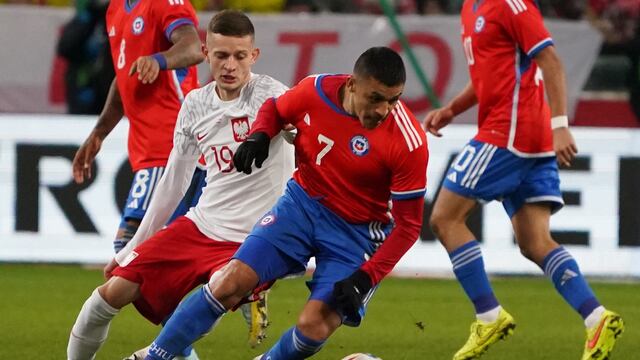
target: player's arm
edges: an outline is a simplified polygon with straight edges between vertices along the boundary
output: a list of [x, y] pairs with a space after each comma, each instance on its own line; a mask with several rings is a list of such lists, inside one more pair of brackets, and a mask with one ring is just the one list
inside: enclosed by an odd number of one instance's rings
[[445, 106], [429, 112], [424, 121], [424, 127], [426, 131], [438, 137], [442, 136], [439, 130], [449, 124], [455, 116], [466, 111], [477, 103], [477, 99], [475, 91], [471, 82], [468, 82], [464, 89], [459, 93]]
[[391, 271], [401, 258], [412, 246], [418, 238], [421, 229], [424, 203], [424, 195], [426, 191], [426, 172], [428, 157], [425, 134], [420, 131], [423, 144], [418, 148], [411, 151], [394, 151], [395, 155], [392, 159], [392, 177], [391, 182], [392, 214], [395, 221], [395, 225], [389, 236], [371, 258], [349, 277], [338, 282], [334, 286], [333, 295], [342, 313], [355, 312], [360, 306], [364, 298], [371, 288], [377, 284]]
[[571, 162], [575, 157], [578, 150], [572, 135], [568, 127], [567, 106], [567, 95], [565, 74], [562, 63], [553, 46], [548, 46], [541, 50], [534, 58], [536, 63], [542, 72], [549, 105], [551, 110], [551, 125], [553, 130], [554, 148], [559, 163], [566, 166], [570, 166]]
[[94, 160], [101, 147], [102, 142], [124, 116], [124, 109], [115, 78], [111, 84], [105, 104], [96, 124], [91, 132], [83, 144], [76, 153], [72, 163], [73, 176], [76, 183], [81, 183], [92, 177], [91, 168]]
[[166, 168], [154, 192], [158, 196], [153, 196], [148, 209], [139, 227], [134, 236], [127, 244], [125, 248], [116, 255], [115, 260], [121, 265], [133, 249], [161, 229], [167, 222], [188, 190], [192, 177], [200, 156], [200, 152], [195, 140], [185, 124], [191, 122], [184, 119], [188, 118], [188, 104], [186, 100], [179, 113], [174, 134], [174, 146], [170, 153]]
[[171, 32], [170, 36], [170, 40], [173, 44], [168, 50], [147, 56], [143, 56], [137, 59], [132, 65], [129, 72], [130, 76], [137, 73], [138, 78], [143, 84], [152, 83], [156, 80], [161, 70], [176, 69], [187, 67], [198, 64], [204, 60], [204, 55], [202, 51], [202, 44], [194, 25], [182, 25]]

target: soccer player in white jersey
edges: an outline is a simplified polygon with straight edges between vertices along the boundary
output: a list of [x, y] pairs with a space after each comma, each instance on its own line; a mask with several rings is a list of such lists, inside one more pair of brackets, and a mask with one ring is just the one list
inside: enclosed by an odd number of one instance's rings
[[[179, 113], [174, 134], [174, 145], [165, 171], [156, 191], [161, 195], [153, 198], [146, 215], [134, 237], [127, 245], [105, 268], [106, 283], [95, 289], [83, 306], [71, 331], [67, 352], [69, 359], [92, 359], [106, 338], [111, 320], [126, 304], [133, 303], [143, 316], [157, 324], [170, 315], [184, 296], [197, 285], [207, 283], [217, 270], [227, 263], [251, 230], [257, 219], [269, 210], [283, 191], [285, 182], [293, 172], [293, 149], [279, 136], [271, 142], [269, 158], [263, 167], [249, 177], [235, 170], [232, 160], [236, 148], [245, 140], [260, 107], [266, 99], [278, 96], [287, 89], [284, 85], [270, 77], [251, 73], [251, 67], [259, 57], [259, 49], [254, 47], [254, 27], [246, 15], [237, 11], [223, 11], [214, 16], [208, 26], [205, 54], [214, 78], [213, 82], [188, 94]], [[191, 176], [201, 154], [205, 157], [207, 168], [207, 182], [199, 201], [187, 214], [162, 229], [190, 184]]]

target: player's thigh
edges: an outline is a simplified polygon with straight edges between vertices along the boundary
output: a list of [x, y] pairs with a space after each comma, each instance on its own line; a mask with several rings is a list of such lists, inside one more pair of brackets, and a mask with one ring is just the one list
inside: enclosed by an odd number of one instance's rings
[[433, 228], [437, 228], [446, 223], [456, 222], [457, 223], [464, 223], [466, 219], [474, 208], [477, 206], [478, 202], [473, 198], [466, 197], [452, 191], [445, 187], [442, 187], [439, 192], [437, 197], [429, 220], [430, 224]]
[[122, 277], [140, 285], [140, 295], [134, 303], [139, 311], [152, 322], [158, 323], [173, 311], [183, 297], [196, 286], [207, 282], [213, 270], [221, 267], [229, 261], [238, 248], [240, 244], [211, 239], [202, 234], [191, 220], [185, 217], [181, 217], [134, 249], [132, 253], [113, 271], [114, 275]]
[[98, 290], [102, 298], [112, 307], [119, 309], [131, 303], [139, 297], [140, 293], [140, 287], [138, 283], [117, 276], [113, 276], [104, 284], [99, 287]]
[[532, 163], [523, 174], [523, 179], [513, 191], [505, 196], [503, 200], [503, 206], [510, 218], [513, 218], [525, 204], [534, 204], [539, 203], [548, 205], [552, 214], [560, 210], [564, 204], [560, 188], [560, 182], [557, 162], [555, 157], [544, 157], [546, 158], [525, 159]]
[[505, 195], [514, 191], [523, 179], [523, 172], [532, 165], [526, 159], [520, 158], [506, 149], [497, 147], [487, 143], [471, 140], [460, 152], [447, 171], [442, 188], [459, 196], [446, 198], [436, 200], [436, 206], [434, 213], [452, 216], [463, 214], [470, 207], [470, 202], [464, 202], [460, 198], [473, 199], [482, 203], [489, 202], [493, 200], [501, 200]]

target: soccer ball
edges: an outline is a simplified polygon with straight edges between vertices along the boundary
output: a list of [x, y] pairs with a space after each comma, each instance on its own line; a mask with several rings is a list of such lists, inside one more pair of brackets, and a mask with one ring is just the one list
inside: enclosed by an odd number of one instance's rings
[[382, 359], [372, 354], [366, 353], [354, 353], [343, 358], [342, 360], [382, 360]]

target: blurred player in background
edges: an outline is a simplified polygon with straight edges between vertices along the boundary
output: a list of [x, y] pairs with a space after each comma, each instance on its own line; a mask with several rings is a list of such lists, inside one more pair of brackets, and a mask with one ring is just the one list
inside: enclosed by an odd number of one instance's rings
[[[163, 176], [157, 185], [158, 196], [154, 196], [136, 234], [105, 268], [105, 275], [110, 278], [105, 284], [96, 289], [85, 303], [73, 327], [68, 349], [68, 359], [91, 359], [106, 339], [110, 321], [122, 307], [132, 302], [147, 319], [157, 324], [170, 315], [183, 297], [198, 284], [206, 283], [215, 271], [228, 262], [247, 236], [256, 220], [272, 206], [284, 189], [285, 183], [293, 171], [293, 149], [278, 135], [270, 145], [271, 158], [266, 167], [248, 177], [236, 171], [232, 162], [233, 154], [240, 143], [246, 139], [259, 108], [266, 99], [280, 95], [287, 89], [284, 85], [268, 76], [252, 74], [250, 69], [259, 56], [259, 49], [254, 47], [254, 28], [248, 17], [238, 11], [222, 11], [213, 17], [208, 28], [205, 54], [215, 81], [200, 89], [195, 89], [187, 95], [180, 111], [174, 133], [173, 147]], [[201, 155], [205, 157], [207, 168], [207, 181], [201, 197], [195, 207], [161, 231], [189, 187], [194, 170]]]
[[[286, 331], [275, 345], [260, 358], [274, 360], [307, 358], [318, 352], [329, 337], [340, 325], [359, 326], [365, 307], [382, 278], [390, 272], [401, 257], [417, 240], [421, 226], [426, 182], [427, 147], [425, 134], [411, 113], [399, 99], [405, 84], [405, 70], [401, 57], [391, 49], [383, 47], [366, 50], [356, 62], [353, 75], [321, 75], [308, 77], [280, 97], [265, 102], [247, 140], [238, 148], [233, 161], [238, 170], [251, 175], [253, 163], [260, 169], [268, 155], [270, 145], [284, 124], [293, 124], [297, 129], [295, 144], [298, 167], [284, 194], [273, 208], [261, 218], [229, 264], [203, 288], [183, 301], [151, 346], [147, 359], [168, 359], [207, 332], [230, 309], [255, 287], [304, 269], [310, 257], [315, 256], [316, 267], [312, 280], [307, 283], [311, 292], [296, 325]], [[390, 198], [394, 205], [389, 209]]]
[[[155, 188], [161, 177], [172, 147], [172, 135], [178, 112], [186, 94], [199, 85], [195, 65], [203, 61], [202, 45], [197, 32], [197, 17], [189, 1], [176, 1], [124, 0], [110, 2], [106, 15], [106, 25], [116, 77], [112, 82], [102, 111], [94, 128], [77, 152], [73, 162], [73, 175], [76, 182], [81, 183], [92, 176], [93, 162], [105, 138], [125, 115], [129, 119], [128, 154], [134, 177], [123, 211], [122, 219], [114, 243], [114, 249], [117, 254], [134, 235], [147, 209]], [[195, 173], [193, 189], [188, 193], [193, 197], [177, 208], [177, 213], [183, 213], [196, 201], [204, 182], [205, 172], [200, 170]]]
[[[441, 136], [439, 130], [449, 124], [456, 116], [478, 103], [479, 132], [463, 149], [448, 171], [431, 216], [431, 226], [449, 254], [455, 275], [474, 305], [477, 319], [472, 325], [469, 340], [454, 356], [454, 360], [471, 359], [480, 356], [490, 345], [512, 333], [516, 322], [499, 304], [488, 281], [479, 244], [466, 225], [466, 219], [476, 205], [494, 200], [501, 201], [512, 223], [518, 245], [523, 255], [538, 265], [551, 279], [557, 290], [569, 305], [583, 317], [587, 330], [583, 359], [606, 359], [625, 326], [619, 315], [604, 308], [596, 298], [571, 255], [550, 237], [549, 222], [551, 215], [564, 205], [559, 186], [558, 163], [569, 167], [578, 151], [568, 125], [564, 71], [538, 8], [533, 0], [506, 0], [486, 1], [466, 0], [462, 10], [462, 39], [472, 81], [446, 106], [429, 113], [425, 121], [425, 128], [434, 135]], [[545, 100], [544, 78], [549, 104]]]

